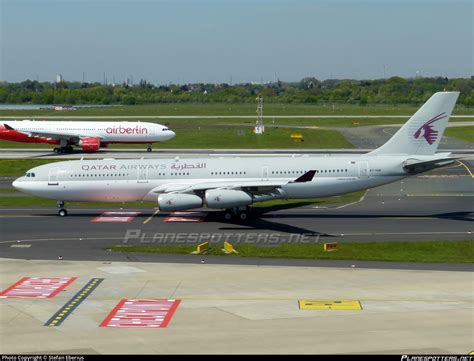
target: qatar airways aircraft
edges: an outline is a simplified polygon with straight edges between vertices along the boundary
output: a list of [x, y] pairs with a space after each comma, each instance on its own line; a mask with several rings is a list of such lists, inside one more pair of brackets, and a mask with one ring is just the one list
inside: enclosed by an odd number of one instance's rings
[[205, 207], [213, 209], [226, 209], [225, 218], [230, 219], [235, 216], [244, 221], [248, 216], [248, 206], [256, 202], [274, 199], [299, 199], [332, 196], [370, 188], [397, 181], [409, 176], [454, 163], [456, 158], [447, 153], [435, 153], [458, 97], [459, 92], [440, 92], [433, 95], [390, 140], [376, 150], [360, 155], [270, 157], [175, 159], [99, 160], [82, 160], [62, 162], [39, 166], [30, 170], [22, 177], [13, 182], [13, 186], [18, 190], [38, 196], [58, 200], [59, 216], [67, 216], [63, 201], [103, 201], [108, 202], [157, 201], [161, 211], [176, 211]]
[[116, 143], [137, 144], [148, 144], [147, 152], [152, 152], [152, 143], [164, 141], [174, 137], [175, 133], [161, 124], [142, 122], [103, 122], [81, 121], [39, 121], [23, 120], [21, 121], [9, 121], [0, 123], [0, 139], [16, 142], [35, 143], [46, 143], [60, 145], [54, 148], [54, 152], [59, 153], [68, 153], [73, 151], [73, 145], [79, 146], [85, 151], [90, 152], [97, 151], [102, 147], [107, 147], [108, 144]]

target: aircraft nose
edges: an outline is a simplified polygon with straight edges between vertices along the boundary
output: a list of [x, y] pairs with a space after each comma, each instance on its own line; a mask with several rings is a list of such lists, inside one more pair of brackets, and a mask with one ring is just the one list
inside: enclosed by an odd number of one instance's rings
[[17, 179], [13, 181], [12, 185], [15, 189], [20, 190], [21, 190], [21, 182], [22, 184], [21, 178], [17, 178]]
[[171, 139], [175, 137], [176, 135], [177, 134], [173, 131], [169, 130], [169, 138], [167, 139]]

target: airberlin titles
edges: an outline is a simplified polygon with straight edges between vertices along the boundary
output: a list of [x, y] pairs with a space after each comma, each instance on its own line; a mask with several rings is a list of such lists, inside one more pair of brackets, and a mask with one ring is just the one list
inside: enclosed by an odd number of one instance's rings
[[115, 126], [106, 128], [106, 133], [109, 134], [148, 134], [148, 129], [145, 127], [137, 125], [134, 127], [127, 127], [123, 126], [119, 125], [121, 126]]

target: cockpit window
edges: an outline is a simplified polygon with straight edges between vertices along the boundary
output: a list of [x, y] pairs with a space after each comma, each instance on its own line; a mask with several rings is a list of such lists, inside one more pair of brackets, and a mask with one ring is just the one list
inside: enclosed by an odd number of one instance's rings
[[35, 173], [31, 172], [27, 172], [29, 173], [26, 173], [26, 177], [35, 177]]
[[163, 128], [162, 131], [169, 131], [169, 128]]

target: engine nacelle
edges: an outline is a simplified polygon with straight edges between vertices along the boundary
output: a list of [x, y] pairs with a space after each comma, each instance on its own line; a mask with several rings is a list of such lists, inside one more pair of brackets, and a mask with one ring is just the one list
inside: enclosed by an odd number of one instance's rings
[[100, 140], [99, 138], [87, 137], [89, 138], [84, 138], [80, 139], [79, 144], [80, 148], [81, 146], [84, 151], [98, 151], [100, 148]]
[[243, 191], [237, 190], [215, 189], [205, 191], [205, 197], [206, 203], [209, 208], [215, 208], [219, 209], [236, 207], [249, 205], [253, 202], [251, 195]]
[[169, 193], [171, 194], [163, 194], [159, 195], [158, 200], [160, 210], [165, 211], [177, 211], [190, 209], [202, 207], [203, 202], [200, 196], [189, 194]]

